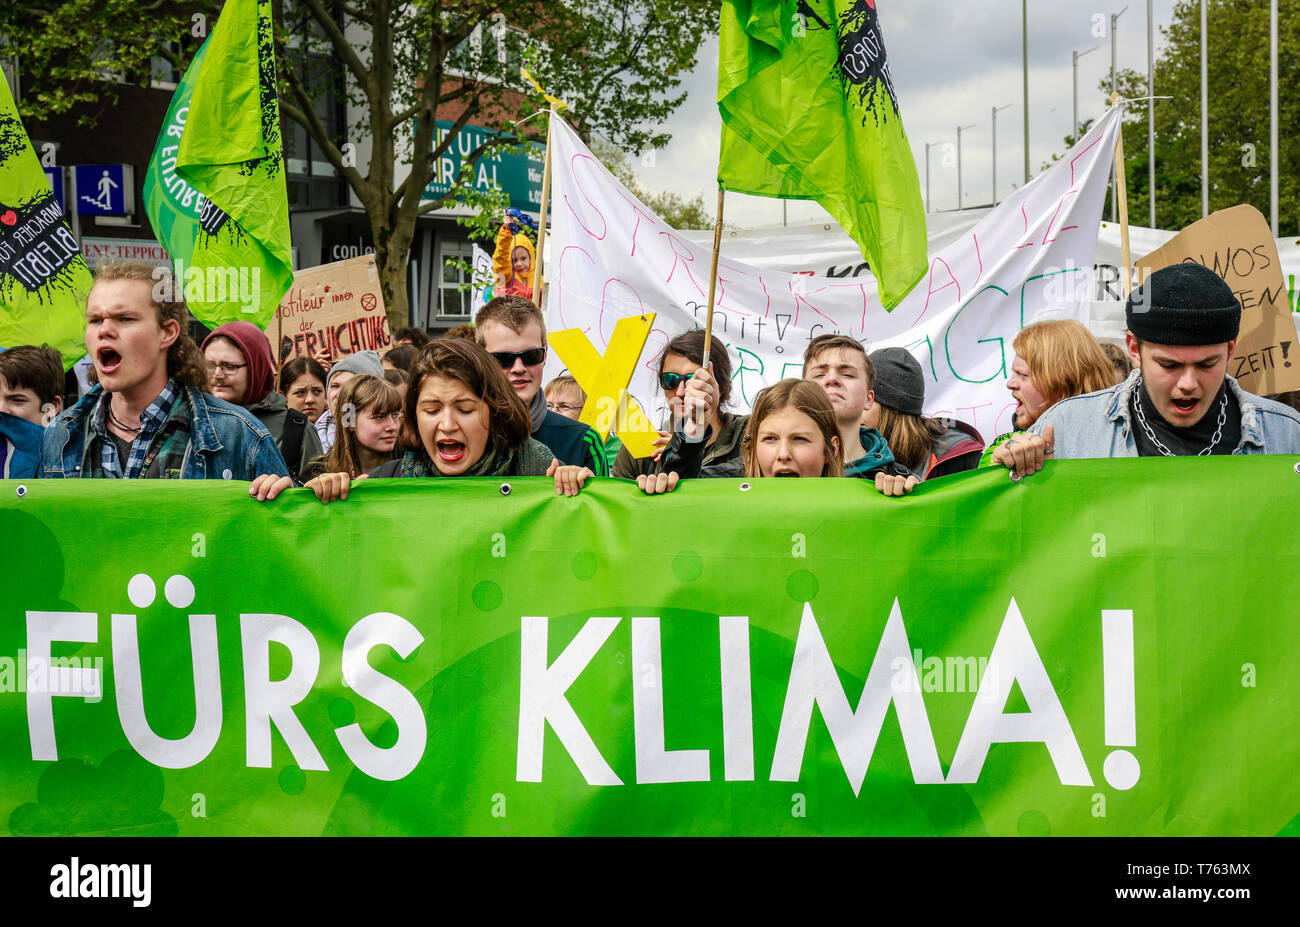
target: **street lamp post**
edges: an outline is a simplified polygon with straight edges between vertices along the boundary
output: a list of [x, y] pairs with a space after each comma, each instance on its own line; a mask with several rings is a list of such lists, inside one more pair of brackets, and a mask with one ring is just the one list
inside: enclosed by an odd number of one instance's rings
[[1095, 46], [1083, 52], [1074, 51], [1072, 53], [1073, 87], [1073, 114], [1072, 131], [1075, 141], [1078, 142], [1079, 132], [1078, 105], [1078, 60], [1085, 55], [1097, 50], [1101, 46]]
[[1202, 173], [1202, 217], [1208, 216], [1209, 208], [1208, 147], [1208, 45], [1206, 0], [1200, 0], [1200, 57], [1201, 97], [1201, 151]]
[[992, 108], [992, 205], [996, 206], [998, 201], [997, 196], [997, 138], [996, 121], [997, 113], [1001, 110], [1009, 108], [1013, 104], [1007, 104], [1000, 107], [996, 106]]
[[[1127, 6], [1118, 13], [1110, 15], [1111, 61], [1110, 74], [1110, 87], [1112, 94], [1117, 93], [1116, 67], [1117, 63], [1117, 48], [1116, 31], [1119, 18], [1128, 10]], [[1117, 166], [1112, 166], [1111, 193], [1111, 210], [1112, 222], [1118, 222], [1118, 211]]]
[[1028, 57], [1027, 24], [1027, 0], [1022, 0], [1022, 66], [1023, 80], [1024, 166], [1024, 183], [1028, 184], [1030, 180], [1030, 149], [1029, 104]]
[[1279, 95], [1278, 90], [1278, 0], [1270, 0], [1269, 16], [1270, 20], [1269, 46], [1270, 52], [1270, 214], [1271, 232], [1274, 238], [1278, 238], [1279, 184], [1279, 151], [1278, 118]]
[[936, 142], [927, 142], [925, 145], [925, 205], [927, 213], [932, 212], [932, 207], [930, 181], [930, 149], [942, 143]]
[[962, 210], [962, 161], [961, 134], [963, 130], [974, 128], [974, 124], [970, 125], [957, 127], [957, 160], [958, 182], [958, 210]]
[[1148, 173], [1149, 215], [1149, 228], [1156, 228], [1156, 190], [1154, 100], [1155, 95], [1154, 80], [1154, 24], [1152, 8], [1152, 0], [1147, 0], [1147, 41], [1148, 63]]

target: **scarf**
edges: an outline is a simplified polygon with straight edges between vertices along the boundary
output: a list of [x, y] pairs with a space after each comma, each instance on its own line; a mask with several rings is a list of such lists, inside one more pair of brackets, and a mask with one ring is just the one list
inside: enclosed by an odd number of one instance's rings
[[544, 391], [539, 388], [529, 406], [529, 412], [531, 421], [530, 434], [535, 436], [541, 427], [548, 413]]

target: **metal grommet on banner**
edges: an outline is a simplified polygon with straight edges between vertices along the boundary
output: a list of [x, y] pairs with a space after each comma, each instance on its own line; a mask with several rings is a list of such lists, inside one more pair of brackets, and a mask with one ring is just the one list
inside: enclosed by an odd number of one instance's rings
[[748, 482], [744, 482], [738, 485], [739, 490], [743, 492], [747, 492], [752, 488], [752, 484]]
[[506, 496], [510, 495], [512, 491], [512, 486], [508, 483], [502, 483], [500, 486], [500, 491], [501, 495]]
[[1010, 471], [1010, 478], [1012, 482], [1016, 483], [1020, 482], [1022, 477], [1014, 471]]
[[[1300, 462], [1298, 462], [1294, 465], [1293, 470], [1298, 474], [1300, 474]], [[22, 487], [19, 488], [22, 489]]]
[[27, 489], [26, 485], [21, 485], [21, 484], [16, 487], [16, 495], [20, 498], [24, 497], [27, 493]]

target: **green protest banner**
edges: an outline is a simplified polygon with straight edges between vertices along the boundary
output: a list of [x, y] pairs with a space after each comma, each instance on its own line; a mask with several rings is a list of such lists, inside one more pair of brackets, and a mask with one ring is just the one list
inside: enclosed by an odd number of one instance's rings
[[7, 554], [0, 595], [0, 820], [9, 834], [928, 835], [1276, 835], [1300, 830], [1297, 536], [1293, 458], [1062, 461], [1017, 485], [992, 468], [922, 485], [911, 498], [885, 499], [860, 480], [692, 480], [667, 497], [643, 497], [624, 481], [596, 480], [573, 499], [540, 480], [404, 480], [364, 482], [327, 508], [304, 490], [258, 505], [238, 483], [0, 482], [0, 528]]

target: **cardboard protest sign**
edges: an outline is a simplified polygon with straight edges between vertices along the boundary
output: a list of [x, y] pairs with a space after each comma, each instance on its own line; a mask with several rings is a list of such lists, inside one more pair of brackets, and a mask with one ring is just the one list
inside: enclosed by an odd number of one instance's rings
[[1259, 396], [1300, 389], [1300, 362], [1296, 349], [1296, 327], [1290, 316], [1287, 290], [1276, 245], [1266, 218], [1252, 205], [1238, 205], [1212, 214], [1188, 226], [1161, 247], [1135, 262], [1142, 280], [1154, 270], [1180, 262], [1196, 262], [1211, 269], [1226, 281], [1243, 308], [1240, 333], [1227, 371], [1247, 390]]
[[300, 271], [295, 274], [293, 283], [277, 310], [276, 318], [267, 333], [279, 342], [280, 362], [323, 351], [331, 362], [358, 351], [375, 350], [383, 354], [390, 348], [391, 340], [374, 255], [368, 254], [357, 257]]

